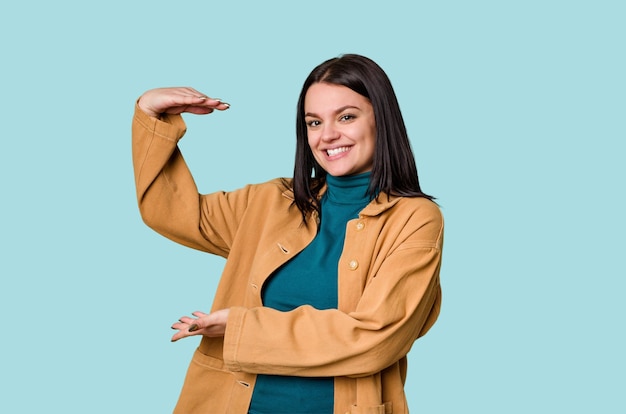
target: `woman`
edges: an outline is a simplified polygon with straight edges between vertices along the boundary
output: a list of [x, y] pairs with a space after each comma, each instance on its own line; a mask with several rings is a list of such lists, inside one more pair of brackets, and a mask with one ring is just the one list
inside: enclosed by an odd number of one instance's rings
[[210, 314], [196, 312], [175, 322], [173, 341], [190, 336], [202, 336], [187, 373], [175, 413], [274, 413], [408, 413], [404, 389], [407, 365], [406, 356], [415, 340], [428, 331], [438, 317], [441, 295], [439, 280], [443, 231], [442, 215], [432, 198], [421, 191], [411, 148], [395, 94], [385, 73], [376, 63], [360, 55], [346, 55], [326, 61], [314, 69], [304, 83], [298, 102], [296, 159], [293, 179], [279, 179], [230, 192], [200, 195], [176, 144], [186, 131], [180, 113], [204, 114], [228, 109], [229, 104], [209, 97], [191, 88], [162, 88], [148, 91], [138, 99], [133, 124], [133, 157], [139, 206], [144, 221], [157, 232], [181, 244], [227, 258]]

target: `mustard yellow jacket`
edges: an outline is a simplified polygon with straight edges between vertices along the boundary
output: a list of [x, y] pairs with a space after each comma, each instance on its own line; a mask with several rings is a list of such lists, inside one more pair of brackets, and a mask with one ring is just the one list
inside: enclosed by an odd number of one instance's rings
[[263, 284], [274, 271], [305, 248], [315, 237], [317, 217], [311, 216], [305, 227], [298, 209], [292, 205], [293, 193], [278, 180], [248, 186], [236, 191], [200, 195], [176, 144], [187, 129], [181, 116], [166, 116], [162, 119], [151, 118], [136, 107], [132, 128], [134, 170], [139, 207], [144, 222], [159, 233], [181, 244], [227, 258], [213, 304], [213, 309], [231, 308], [224, 338], [203, 338], [191, 361], [175, 412], [182, 414], [246, 414], [257, 374], [277, 374], [291, 376], [335, 376], [335, 414], [403, 414], [408, 412], [404, 388], [407, 365], [406, 356], [415, 340], [427, 332], [438, 317], [441, 299], [439, 278], [443, 236], [443, 220], [437, 205], [427, 199], [380, 196], [361, 211], [358, 218], [348, 222], [344, 246], [338, 265], [338, 309], [317, 310], [309, 306], [302, 306], [290, 312], [281, 312], [262, 306], [261, 291]]

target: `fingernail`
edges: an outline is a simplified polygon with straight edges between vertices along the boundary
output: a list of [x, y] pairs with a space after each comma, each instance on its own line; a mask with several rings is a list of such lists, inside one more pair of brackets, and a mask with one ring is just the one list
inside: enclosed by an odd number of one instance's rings
[[228, 109], [231, 105], [230, 104], [225, 102], [221, 102], [221, 104], [226, 106]]
[[193, 324], [189, 327], [188, 331], [191, 332], [193, 332], [198, 330], [198, 326], [197, 324]]

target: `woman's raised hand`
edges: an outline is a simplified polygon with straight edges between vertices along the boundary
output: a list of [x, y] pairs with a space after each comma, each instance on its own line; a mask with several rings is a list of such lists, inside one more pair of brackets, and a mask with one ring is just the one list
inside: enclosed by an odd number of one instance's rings
[[186, 112], [196, 114], [208, 114], [212, 112], [216, 109], [221, 110], [225, 110], [229, 108], [229, 104], [221, 101], [220, 99], [212, 98], [190, 87], [170, 87], [166, 88], [157, 88], [146, 91], [139, 99], [138, 105], [141, 110], [150, 116], [154, 117], [158, 117], [162, 114], [179, 114]]

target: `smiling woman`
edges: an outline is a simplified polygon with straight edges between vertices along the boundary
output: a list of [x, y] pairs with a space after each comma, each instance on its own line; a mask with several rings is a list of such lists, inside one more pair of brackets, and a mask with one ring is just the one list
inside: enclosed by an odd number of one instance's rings
[[133, 157], [139, 206], [144, 221], [159, 233], [181, 244], [228, 258], [210, 313], [196, 312], [173, 323], [173, 341], [201, 334], [202, 340], [192, 359], [175, 412], [188, 414], [201, 413], [269, 414], [286, 413], [328, 414], [333, 413], [408, 413], [404, 388], [407, 364], [406, 357], [414, 341], [428, 331], [439, 315], [441, 296], [439, 276], [443, 238], [443, 220], [437, 205], [421, 189], [404, 122], [392, 86], [383, 70], [370, 59], [357, 55], [345, 55], [319, 64], [306, 79], [298, 100], [296, 156], [293, 179], [278, 179], [227, 193], [200, 194], [176, 144], [186, 132], [181, 113], [205, 114], [229, 109], [230, 105], [191, 88], [161, 88], [148, 91], [139, 98], [133, 121]]

